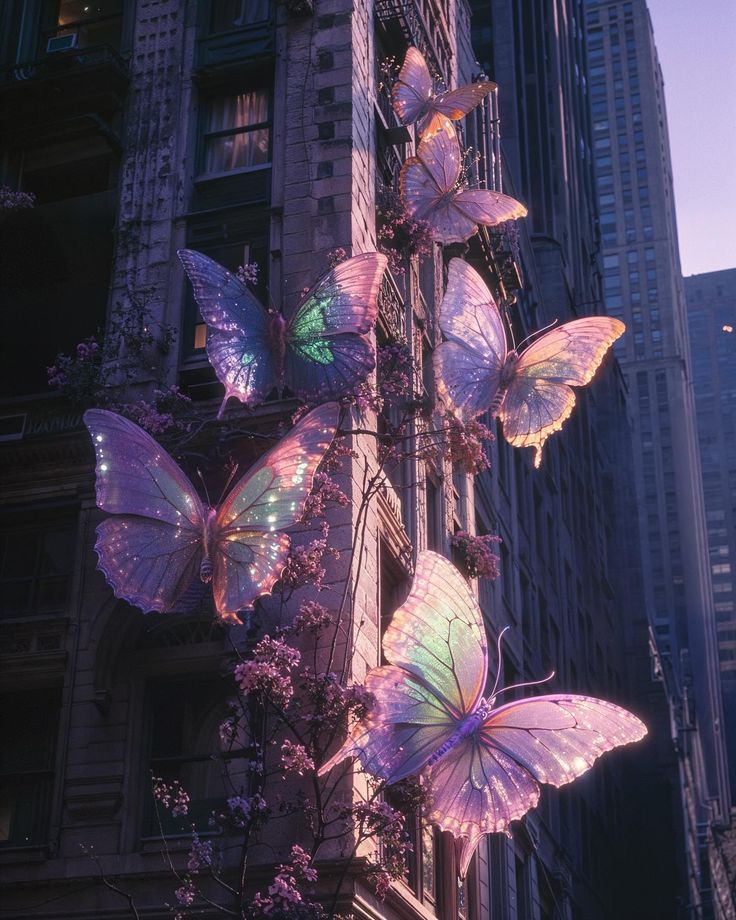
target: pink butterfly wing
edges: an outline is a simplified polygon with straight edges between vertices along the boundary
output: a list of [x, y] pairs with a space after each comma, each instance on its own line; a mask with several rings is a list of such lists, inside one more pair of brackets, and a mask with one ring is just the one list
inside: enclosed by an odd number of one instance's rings
[[387, 256], [376, 252], [370, 252], [355, 256], [339, 264], [324, 276], [300, 302], [288, 320], [286, 336], [287, 346], [284, 362], [285, 382], [299, 397], [307, 401], [328, 395], [333, 399], [352, 391], [359, 382], [363, 381], [375, 366], [374, 348], [366, 336], [375, 326], [381, 280], [387, 263]]
[[402, 668], [390, 665], [372, 669], [366, 677], [365, 688], [374, 696], [374, 703], [367, 717], [354, 727], [342, 747], [319, 769], [320, 776], [347, 757], [357, 758], [366, 771], [392, 784], [419, 771], [431, 756], [452, 734], [457, 724], [445, 707], [422, 681], [416, 680]]
[[432, 80], [425, 59], [416, 47], [410, 47], [407, 52], [397, 80], [392, 89], [392, 102], [394, 110], [401, 123], [407, 125], [416, 122], [429, 102], [432, 94]]
[[439, 94], [432, 101], [432, 110], [452, 120], [458, 120], [462, 118], [483, 101], [486, 96], [498, 87], [495, 83], [487, 81], [470, 84]]
[[502, 751], [494, 750], [479, 742], [478, 735], [472, 735], [462, 741], [435, 765], [429, 772], [430, 795], [426, 819], [462, 841], [459, 875], [464, 876], [478, 841], [485, 833], [508, 832], [509, 821], [519, 818], [538, 804], [540, 789], [533, 777], [524, 767]]
[[334, 436], [339, 410], [337, 403], [328, 403], [311, 412], [249, 471], [235, 485], [217, 511], [213, 551], [213, 590], [216, 608], [221, 619], [238, 622], [237, 611], [252, 606], [258, 596], [269, 593], [282, 572], [291, 540], [282, 530], [294, 524], [299, 519], [312, 486], [315, 472]]
[[440, 311], [440, 327], [447, 340], [435, 349], [433, 359], [438, 392], [449, 409], [462, 418], [472, 418], [488, 409], [498, 389], [506, 353], [505, 333], [500, 313], [491, 293], [478, 273], [462, 259], [451, 259], [449, 267], [447, 287]]
[[462, 189], [453, 200], [453, 205], [467, 219], [478, 225], [489, 226], [495, 226], [507, 221], [525, 217], [527, 213], [526, 207], [512, 197], [487, 189]]
[[449, 561], [433, 552], [421, 552], [418, 558], [412, 589], [406, 601], [396, 612], [384, 635], [382, 650], [392, 665], [371, 670], [366, 679], [366, 688], [375, 696], [375, 704], [366, 718], [354, 728], [345, 744], [321, 769], [322, 774], [346, 757], [357, 757], [368, 771], [392, 783], [419, 770], [452, 734], [461, 719], [475, 709], [485, 686], [487, 671], [487, 648], [480, 610], [464, 579]]
[[584, 385], [589, 383], [611, 345], [625, 330], [624, 324], [615, 318], [605, 317], [587, 317], [567, 323], [541, 336], [521, 356], [499, 414], [503, 424], [504, 437], [514, 446], [535, 448], [535, 468], [541, 464], [542, 448], [547, 438], [561, 427], [571, 413], [575, 403], [575, 395], [568, 385]]
[[115, 413], [99, 409], [85, 411], [84, 421], [90, 433], [96, 455], [96, 494], [98, 507], [116, 516], [103, 522], [97, 529], [98, 538], [95, 546], [99, 566], [116, 595], [145, 610], [169, 611], [198, 572], [204, 533], [205, 510], [191, 483], [168, 453], [139, 426]]

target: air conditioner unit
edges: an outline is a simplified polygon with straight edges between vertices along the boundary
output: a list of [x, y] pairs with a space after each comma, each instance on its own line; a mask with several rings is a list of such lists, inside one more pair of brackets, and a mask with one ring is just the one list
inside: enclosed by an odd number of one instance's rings
[[76, 48], [79, 35], [75, 32], [64, 35], [53, 36], [47, 40], [46, 53], [52, 53], [64, 51]]

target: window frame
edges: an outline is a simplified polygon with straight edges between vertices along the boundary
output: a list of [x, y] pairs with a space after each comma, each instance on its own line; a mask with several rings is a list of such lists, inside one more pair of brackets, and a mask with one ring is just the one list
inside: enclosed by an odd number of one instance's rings
[[[203, 92], [201, 96], [201, 115], [199, 125], [196, 164], [195, 183], [207, 182], [227, 177], [271, 169], [273, 164], [274, 93], [272, 84], [247, 82], [233, 86], [223, 86]], [[264, 129], [268, 130], [268, 153], [266, 162], [224, 170], [206, 172], [206, 164], [208, 142], [222, 138], [233, 137], [243, 134], [248, 134]], [[213, 103], [217, 100], [235, 98], [242, 94], [264, 92], [267, 96], [267, 120], [243, 126], [238, 126], [210, 131], [207, 126], [213, 111]]]

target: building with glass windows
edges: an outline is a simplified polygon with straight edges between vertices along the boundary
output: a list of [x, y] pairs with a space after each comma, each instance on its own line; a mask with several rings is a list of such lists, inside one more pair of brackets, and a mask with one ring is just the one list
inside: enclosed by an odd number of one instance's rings
[[[6, 208], [0, 216], [0, 296], [14, 331], [3, 338], [6, 385], [0, 407], [2, 540], [0, 662], [4, 743], [0, 767], [0, 858], [7, 920], [125, 915], [128, 895], [143, 916], [167, 917], [177, 883], [161, 859], [161, 836], [180, 870], [188, 860], [181, 822], [158, 827], [150, 791], [150, 773], [187, 780], [193, 822], [205, 836], [216, 797], [218, 726], [227, 702], [233, 651], [248, 649], [247, 627], [223, 628], [201, 598], [170, 615], [147, 614], [116, 600], [95, 565], [94, 457], [80, 416], [91, 380], [83, 373], [73, 379], [75, 402], [46, 386], [57, 353], [86, 356], [91, 336], [119, 337], [126, 347], [105, 371], [111, 383], [127, 382], [130, 398], [147, 397], [159, 386], [180, 385], [203, 420], [214, 417], [223, 394], [203, 351], [207, 333], [174, 252], [182, 246], [200, 250], [231, 269], [257, 262], [259, 298], [279, 304], [315, 281], [335, 247], [358, 253], [375, 249], [382, 218], [376, 206], [416, 144], [414, 134], [397, 124], [386, 88], [386, 71], [415, 44], [447, 86], [470, 81], [482, 69], [501, 86], [464, 124], [463, 142], [480, 154], [470, 167], [486, 187], [514, 193], [531, 207], [527, 224], [486, 233], [384, 277], [376, 340], [407, 339], [421, 373], [428, 416], [436, 399], [431, 367], [446, 262], [461, 254], [479, 270], [508, 314], [519, 339], [548, 322], [602, 311], [581, 3], [493, 2], [472, 47], [469, 9], [462, 0], [252, 2], [151, 0], [96, 3], [13, 0], [0, 8], [0, 184], [35, 196], [34, 208]], [[646, 581], [641, 579], [632, 467], [624, 378], [611, 358], [596, 383], [579, 394], [575, 415], [549, 443], [541, 471], [496, 432], [489, 472], [474, 479], [442, 459], [415, 456], [390, 471], [365, 521], [359, 565], [347, 554], [328, 565], [327, 584], [355, 596], [348, 671], [355, 682], [380, 660], [381, 629], [406, 594], [417, 549], [431, 548], [450, 556], [449, 534], [459, 530], [501, 535], [501, 578], [478, 588], [491, 645], [503, 625], [513, 627], [503, 658], [504, 682], [538, 679], [556, 669], [555, 689], [603, 696], [643, 713], [652, 735], [639, 749], [610, 753], [585, 779], [558, 792], [544, 788], [541, 806], [508, 837], [497, 835], [480, 846], [465, 883], [458, 884], [453, 841], [411, 816], [412, 865], [381, 905], [361, 881], [349, 878], [340, 908], [356, 917], [569, 920], [670, 917], [673, 821], [668, 783], [653, 784], [649, 767], [668, 740], [657, 720], [659, 686], [652, 683], [647, 656]], [[345, 551], [355, 538], [363, 472], [376, 466], [376, 444], [361, 436], [343, 485], [352, 503], [335, 514], [331, 529]], [[182, 462], [214, 475], [230, 452], [250, 464], [256, 450], [219, 441], [210, 426]], [[246, 419], [249, 431], [268, 431], [297, 407], [293, 399], [271, 399]], [[250, 869], [255, 889], [293, 844], [292, 826]], [[242, 425], [246, 417], [234, 404], [227, 417]], [[640, 833], [646, 811], [652, 832]]]
[[600, 216], [601, 260], [606, 311], [623, 319], [631, 332], [615, 345], [628, 388], [630, 408], [635, 428], [635, 480], [638, 498], [646, 590], [659, 672], [669, 698], [673, 738], [678, 751], [685, 822], [684, 841], [692, 916], [728, 916], [721, 904], [722, 870], [716, 838], [730, 822], [730, 804], [714, 608], [709, 568], [706, 520], [701, 483], [685, 296], [681, 277], [663, 80], [649, 13], [644, 0], [601, 2], [587, 3], [589, 91], [593, 133], [593, 155]]

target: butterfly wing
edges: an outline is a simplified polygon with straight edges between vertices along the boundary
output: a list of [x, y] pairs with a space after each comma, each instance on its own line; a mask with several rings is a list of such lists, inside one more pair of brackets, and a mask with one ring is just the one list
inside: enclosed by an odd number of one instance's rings
[[461, 874], [465, 872], [478, 841], [484, 834], [507, 830], [510, 822], [522, 817], [539, 799], [539, 782], [562, 786], [586, 772], [601, 754], [618, 746], [638, 741], [646, 735], [647, 729], [636, 716], [620, 707], [602, 700], [576, 695], [552, 695], [519, 700], [493, 710], [478, 731], [464, 739], [430, 770], [431, 795], [428, 813], [429, 820], [462, 839]]
[[411, 157], [403, 164], [400, 174], [400, 189], [406, 210], [414, 219], [429, 221], [434, 239], [444, 244], [455, 241], [464, 242], [476, 229], [475, 223], [454, 207], [452, 192], [460, 177], [461, 165], [461, 155], [456, 133], [450, 121], [443, 118], [437, 129], [427, 133], [420, 143], [415, 157]]
[[195, 299], [205, 323], [217, 331], [209, 335], [206, 344], [208, 357], [221, 383], [226, 387], [226, 399], [234, 395], [248, 406], [262, 402], [277, 383], [276, 368], [268, 335], [269, 319], [267, 312], [257, 299], [236, 276], [207, 256], [194, 250], [178, 250], [178, 255], [192, 284]]
[[269, 593], [282, 571], [291, 542], [282, 529], [292, 526], [300, 517], [312, 486], [315, 472], [334, 436], [339, 410], [335, 402], [326, 404], [311, 412], [236, 483], [217, 511], [212, 551], [214, 600], [219, 617], [238, 623], [237, 611], [252, 606], [258, 596]]
[[457, 723], [445, 706], [425, 683], [414, 678], [401, 667], [390, 665], [372, 669], [366, 677], [365, 688], [372, 694], [374, 701], [369, 714], [354, 727], [342, 747], [319, 769], [320, 776], [347, 757], [357, 758], [366, 771], [390, 784], [418, 772], [435, 752], [452, 735]]
[[329, 271], [302, 300], [287, 321], [284, 372], [286, 385], [301, 398], [310, 401], [327, 396], [334, 398], [350, 393], [357, 383], [365, 379], [376, 364], [373, 346], [366, 336], [375, 326], [380, 283], [388, 260], [383, 254], [372, 252], [352, 257]]
[[322, 774], [346, 757], [357, 757], [368, 771], [391, 783], [418, 771], [453, 733], [461, 719], [476, 708], [485, 685], [487, 670], [487, 649], [481, 613], [469, 588], [456, 568], [442, 556], [432, 552], [421, 552], [418, 558], [412, 589], [406, 601], [396, 612], [383, 637], [383, 652], [391, 665], [371, 670], [366, 679], [366, 687], [376, 698], [368, 716], [354, 728], [344, 745], [321, 769]]
[[98, 565], [117, 596], [148, 611], [170, 611], [179, 597], [188, 588], [199, 569], [205, 520], [204, 508], [191, 483], [168, 453], [140, 427], [115, 413], [99, 409], [85, 411], [84, 421], [91, 435], [96, 455], [96, 494], [98, 507], [116, 516], [103, 522], [97, 529], [98, 538], [95, 547], [98, 557]]
[[478, 273], [462, 259], [451, 259], [449, 267], [447, 287], [440, 311], [440, 327], [447, 340], [435, 349], [433, 359], [438, 391], [447, 406], [459, 417], [472, 418], [488, 409], [498, 389], [506, 353], [505, 333], [500, 313], [491, 293]]
[[392, 89], [392, 102], [395, 113], [402, 124], [407, 125], [416, 122], [422, 114], [430, 100], [432, 93], [432, 80], [425, 59], [416, 47], [410, 47], [407, 52], [397, 80]]
[[585, 317], [565, 324], [543, 335], [521, 355], [512, 381], [499, 412], [505, 437], [512, 445], [522, 447], [530, 446], [536, 448], [535, 467], [540, 467], [543, 444], [551, 434], [560, 429], [571, 413], [575, 403], [575, 395], [569, 385], [581, 386], [590, 382], [610, 346], [625, 330], [624, 324], [615, 318], [605, 317]]
[[538, 803], [540, 792], [538, 784], [528, 770], [502, 751], [489, 748], [474, 734], [464, 739], [431, 769], [428, 777], [430, 792], [426, 819], [462, 841], [459, 875], [464, 876], [478, 841], [485, 833], [508, 832], [509, 822], [521, 817]]
[[432, 110], [452, 120], [458, 120], [462, 118], [483, 101], [485, 97], [498, 87], [492, 81], [484, 81], [462, 86], [462, 87], [439, 94], [432, 101], [431, 106]]
[[525, 217], [527, 213], [526, 207], [515, 199], [507, 195], [487, 189], [462, 189], [453, 200], [453, 207], [467, 219], [477, 225], [490, 226], [495, 226], [506, 221]]

